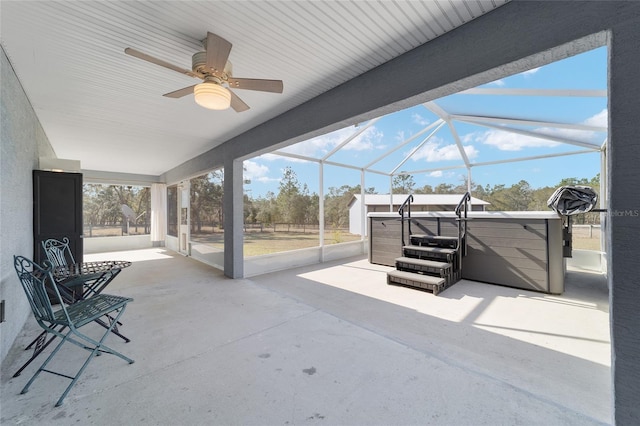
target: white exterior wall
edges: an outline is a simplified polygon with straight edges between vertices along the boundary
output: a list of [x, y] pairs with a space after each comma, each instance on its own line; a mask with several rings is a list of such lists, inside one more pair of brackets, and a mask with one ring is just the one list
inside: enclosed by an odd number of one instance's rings
[[[368, 206], [365, 205], [365, 214], [362, 218], [361, 211], [361, 200], [357, 197], [349, 209], [349, 233], [356, 235], [360, 235], [362, 222], [366, 217], [367, 212], [368, 214]], [[365, 237], [367, 232], [365, 226]]]
[[25, 93], [6, 56], [4, 51], [0, 46], [0, 103], [1, 107], [0, 120], [0, 139], [1, 143], [0, 160], [0, 199], [2, 210], [0, 217], [0, 299], [5, 301], [5, 322], [0, 323], [0, 360], [4, 360], [15, 338], [22, 328], [31, 311], [25, 294], [15, 272], [13, 264], [13, 256], [18, 254], [33, 259], [33, 219], [32, 170], [38, 168], [39, 157], [52, 157], [56, 156]]

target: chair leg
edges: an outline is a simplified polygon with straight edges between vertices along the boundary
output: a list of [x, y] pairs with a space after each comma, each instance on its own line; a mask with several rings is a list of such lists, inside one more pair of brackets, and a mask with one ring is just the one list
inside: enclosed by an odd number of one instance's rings
[[[75, 384], [81, 375], [94, 357], [100, 352], [110, 353], [119, 357], [131, 364], [135, 361], [131, 359], [103, 344], [104, 341], [116, 324], [119, 318], [123, 313], [125, 308], [124, 305], [116, 316], [114, 321], [107, 328], [100, 341], [96, 341], [74, 329], [70, 330], [79, 337], [95, 345], [91, 351], [91, 353], [80, 369], [72, 379], [72, 381], [65, 390], [57, 402], [56, 407], [62, 405], [63, 401], [70, 390]], [[69, 340], [80, 345], [82, 344], [71, 339]], [[90, 348], [85, 347], [88, 351]]]
[[[49, 345], [57, 336], [55, 334], [45, 341], [48, 331], [43, 331], [38, 337], [25, 348], [26, 351], [35, 345], [34, 352], [30, 358], [19, 368], [13, 376], [14, 378], [19, 376], [25, 368], [33, 362]], [[64, 330], [65, 326], [61, 326], [58, 331], [61, 332]]]
[[[111, 332], [121, 338], [126, 342], [124, 343], [129, 343], [130, 339], [120, 333], [118, 329], [118, 325], [122, 325], [123, 324], [118, 321], [115, 322], [116, 325], [112, 328]], [[105, 328], [108, 328], [109, 326], [106, 322], [101, 319], [96, 319], [95, 322]], [[113, 317], [109, 315], [107, 315], [107, 319], [108, 318], [110, 322], [113, 322]]]
[[[45, 369], [47, 365], [53, 358], [62, 346], [67, 340], [71, 331], [71, 329], [67, 334], [63, 336], [61, 340], [52, 352], [43, 363], [36, 372], [27, 383], [20, 393], [23, 394], [27, 393], [29, 388], [42, 371], [49, 372], [58, 375], [62, 375]], [[68, 377], [67, 375], [63, 377]]]
[[[78, 380], [93, 358], [100, 353], [109, 353], [117, 356], [131, 364], [135, 361], [114, 350], [103, 343], [107, 336], [111, 333], [113, 328], [124, 311], [126, 306], [122, 306], [119, 310], [112, 323], [105, 327], [105, 331], [100, 340], [97, 341], [81, 333], [74, 327], [70, 327], [68, 332], [64, 335], [57, 330], [50, 328], [47, 329], [62, 339], [21, 391], [21, 394], [27, 393], [31, 385], [42, 371], [70, 379], [71, 382], [57, 401], [56, 406], [60, 406], [71, 389]], [[67, 375], [46, 369], [46, 367], [66, 341], [91, 352], [81, 367], [74, 376]], [[92, 345], [91, 347], [84, 343], [71, 337], [72, 333]]]

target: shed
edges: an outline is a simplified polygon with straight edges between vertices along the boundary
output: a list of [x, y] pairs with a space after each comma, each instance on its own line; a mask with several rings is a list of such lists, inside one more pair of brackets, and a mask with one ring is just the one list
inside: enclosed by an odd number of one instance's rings
[[[390, 194], [365, 194], [365, 205], [364, 216], [361, 212], [361, 194], [355, 194], [351, 199], [348, 205], [349, 209], [349, 232], [360, 236], [362, 227], [362, 221], [366, 219], [366, 214], [372, 212], [382, 212], [397, 211], [402, 203], [408, 198], [409, 194], [393, 194], [391, 199]], [[453, 211], [462, 198], [463, 194], [413, 194], [414, 199], [411, 206], [412, 212], [421, 211]], [[472, 211], [485, 211], [489, 203], [483, 200], [471, 196], [470, 206]]]

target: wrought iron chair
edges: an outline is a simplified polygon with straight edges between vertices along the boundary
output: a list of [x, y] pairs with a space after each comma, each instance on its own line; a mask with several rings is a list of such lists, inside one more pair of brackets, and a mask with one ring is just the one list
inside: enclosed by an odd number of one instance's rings
[[[75, 264], [76, 262], [70, 248], [70, 242], [67, 236], [61, 240], [53, 239], [48, 239], [41, 242], [46, 256], [50, 263], [55, 267], [61, 267]], [[100, 277], [100, 273], [95, 276], [84, 276], [82, 280], [73, 278], [64, 282], [65, 286], [71, 288], [82, 285], [81, 290], [82, 294], [81, 297], [85, 297], [84, 292], [88, 290], [89, 295], [94, 294], [92, 282], [96, 279]]]
[[44, 249], [46, 256], [53, 266], [64, 266], [75, 263], [75, 260], [70, 248], [70, 242], [68, 237], [64, 237], [61, 241], [56, 239], [48, 239], [41, 242]]
[[[81, 300], [67, 306], [51, 274], [51, 266], [44, 269], [25, 257], [19, 256], [14, 256], [14, 266], [21, 282], [37, 322], [47, 332], [61, 338], [59, 343], [24, 387], [21, 393], [26, 393], [31, 385], [42, 371], [70, 379], [71, 382], [57, 401], [56, 406], [60, 406], [70, 390], [74, 386], [93, 358], [102, 353], [109, 353], [117, 356], [131, 364], [133, 360], [107, 346], [103, 342], [110, 333], [119, 318], [123, 314], [127, 304], [134, 299], [101, 293], [86, 299]], [[62, 373], [46, 369], [47, 366], [65, 342], [69, 342], [90, 352], [89, 356], [74, 376], [70, 376]], [[103, 316], [113, 317], [99, 341], [79, 332], [80, 328], [92, 323]], [[60, 304], [60, 309], [54, 311], [49, 295], [52, 294]], [[48, 279], [51, 285], [47, 285]]]
[[[105, 287], [99, 285], [105, 281], [104, 276], [105, 272], [98, 272], [94, 274], [84, 274], [80, 277], [74, 277], [57, 282], [67, 288], [74, 299], [86, 298], [100, 293], [101, 289]], [[70, 242], [69, 238], [65, 236], [62, 240], [52, 239], [48, 239], [42, 242], [42, 246], [49, 261], [54, 267], [63, 267], [75, 264], [76, 262], [70, 247]], [[128, 343], [130, 339], [120, 333], [117, 326], [122, 326], [122, 322], [117, 322], [112, 331]], [[104, 322], [98, 319], [98, 323], [105, 326]], [[27, 347], [31, 347], [33, 343]]]

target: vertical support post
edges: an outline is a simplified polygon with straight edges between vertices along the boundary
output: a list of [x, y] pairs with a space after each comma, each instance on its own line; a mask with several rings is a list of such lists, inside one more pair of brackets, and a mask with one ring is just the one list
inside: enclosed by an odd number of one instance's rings
[[320, 257], [319, 261], [324, 263], [324, 250], [325, 228], [324, 200], [324, 175], [323, 171], [324, 167], [324, 162], [320, 160], [319, 165], [319, 235]]
[[[600, 188], [599, 199], [600, 209], [607, 209], [609, 204], [608, 200], [607, 185], [608, 181], [607, 174], [608, 173], [607, 166], [607, 149], [605, 144], [601, 152], [600, 175]], [[607, 213], [601, 212], [600, 215], [600, 249], [603, 253], [607, 251], [606, 230], [608, 228], [607, 217]], [[603, 266], [603, 271], [607, 271], [606, 261], [607, 255], [601, 260], [606, 263]], [[610, 143], [608, 138], [606, 144]]]
[[610, 292], [611, 346], [611, 362], [613, 398], [613, 424], [620, 425], [636, 424], [640, 418], [640, 405], [637, 400], [640, 393], [640, 373], [638, 367], [640, 352], [640, 311], [637, 304], [640, 299], [640, 287], [638, 283], [640, 248], [637, 241], [640, 234], [640, 198], [634, 189], [640, 180], [640, 144], [637, 139], [640, 134], [640, 103], [640, 81], [637, 71], [640, 67], [640, 57], [637, 53], [639, 39], [638, 32], [638, 19], [631, 19], [614, 26], [609, 35], [609, 97], [608, 114], [609, 118], [608, 173], [608, 225], [607, 229], [608, 281]]
[[390, 196], [389, 203], [389, 212], [393, 212], [393, 175], [390, 175], [389, 178], [389, 198]]
[[150, 232], [150, 236], [153, 247], [165, 246], [167, 223], [167, 193], [166, 184], [155, 183], [151, 185], [151, 199]]
[[223, 205], [224, 217], [223, 221], [224, 225], [224, 275], [231, 278], [241, 278], [244, 276], [243, 241], [243, 222], [244, 218], [243, 203], [243, 161], [230, 158], [225, 158], [224, 165], [224, 184]]
[[367, 223], [367, 219], [366, 214], [367, 214], [365, 202], [365, 173], [364, 169], [361, 169], [361, 189], [360, 193], [361, 199], [360, 213], [361, 223], [360, 231], [361, 235], [361, 240], [362, 242], [365, 238]]
[[[471, 190], [472, 192], [472, 176], [471, 165], [467, 165], [467, 191], [470, 195], [471, 196], [472, 195]], [[465, 219], [466, 217], [468, 203], [470, 205], [472, 205], [471, 199], [469, 199], [467, 205], [467, 201], [465, 201]], [[465, 233], [466, 231], [466, 221], [465, 223]]]

